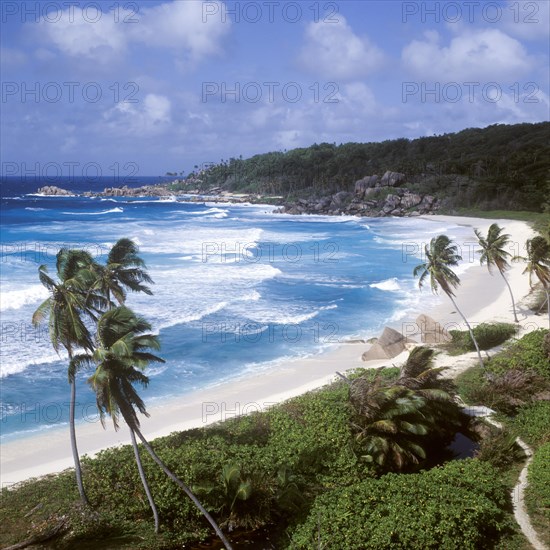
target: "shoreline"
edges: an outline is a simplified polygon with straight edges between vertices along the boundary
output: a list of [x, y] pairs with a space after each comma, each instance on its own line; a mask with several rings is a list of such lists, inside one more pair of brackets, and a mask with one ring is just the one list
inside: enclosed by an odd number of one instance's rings
[[[306, 358], [296, 359], [262, 372], [242, 375], [227, 381], [168, 400], [163, 405], [156, 404], [148, 408], [152, 418], [142, 418], [142, 431], [149, 440], [172, 433], [206, 425], [249, 412], [262, 409], [327, 384], [335, 378], [335, 372], [360, 367], [369, 368], [397, 364], [406, 358], [407, 351], [392, 359], [363, 362], [360, 355], [369, 347], [364, 343], [340, 343], [334, 348]], [[0, 459], [0, 481], [4, 487], [30, 478], [57, 472], [73, 466], [67, 427], [63, 426], [34, 436], [26, 437], [3, 444]], [[462, 283], [457, 290], [457, 303], [470, 322], [495, 321], [513, 322], [510, 299], [506, 285], [498, 274], [489, 275], [485, 266], [480, 267], [477, 257], [468, 259], [473, 265], [460, 275]], [[77, 437], [80, 455], [93, 455], [105, 448], [130, 443], [128, 432], [124, 426], [116, 433], [107, 418], [105, 431], [97, 421], [77, 425]], [[440, 295], [437, 305], [426, 311], [419, 308], [414, 315], [386, 325], [398, 330], [418, 341], [413, 334], [416, 316], [426, 312], [444, 327], [466, 329], [447, 297]], [[484, 233], [491, 223], [497, 222], [521, 245], [535, 233], [526, 222], [436, 215], [421, 217], [429, 221], [446, 221], [479, 229]], [[513, 264], [507, 275], [515, 294], [521, 331], [532, 330], [536, 325], [545, 326], [545, 320], [531, 315], [521, 303], [529, 288], [527, 276], [522, 274], [523, 264]], [[429, 295], [430, 289], [426, 288], [421, 291]]]

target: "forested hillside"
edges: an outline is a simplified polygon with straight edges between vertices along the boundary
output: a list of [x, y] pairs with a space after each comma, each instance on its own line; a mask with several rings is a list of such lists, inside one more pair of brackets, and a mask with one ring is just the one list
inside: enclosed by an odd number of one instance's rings
[[215, 165], [191, 173], [180, 187], [194, 187], [202, 190], [220, 187], [229, 191], [253, 192], [265, 195], [280, 195], [289, 200], [300, 197], [319, 197], [341, 191], [353, 192], [355, 182], [368, 175], [381, 175], [388, 170], [404, 173], [407, 177], [405, 186], [412, 192], [435, 195], [444, 206], [456, 207], [542, 211], [547, 206], [550, 193], [550, 122], [533, 124], [493, 125], [483, 129], [467, 129], [457, 133], [414, 139], [397, 139], [377, 143], [315, 144], [306, 148], [256, 155], [248, 159], [232, 158]]

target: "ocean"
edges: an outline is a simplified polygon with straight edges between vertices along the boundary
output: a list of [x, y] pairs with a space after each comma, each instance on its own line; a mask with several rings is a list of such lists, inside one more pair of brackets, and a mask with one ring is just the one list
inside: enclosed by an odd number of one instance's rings
[[[427, 289], [420, 292], [412, 275], [424, 243], [442, 232], [461, 243], [471, 241], [471, 228], [416, 218], [357, 218], [349, 216], [293, 216], [272, 213], [273, 206], [182, 201], [180, 197], [164, 201], [145, 197], [125, 198], [46, 197], [35, 194], [38, 187], [52, 182], [26, 181], [14, 178], [1, 180], [2, 219], [0, 276], [1, 346], [1, 441], [30, 436], [67, 423], [69, 393], [66, 356], [54, 353], [46, 327], [34, 328], [31, 323], [32, 313], [48, 295], [38, 278], [38, 267], [43, 263], [55, 274], [55, 255], [61, 247], [85, 248], [99, 261], [104, 261], [110, 247], [122, 236], [135, 240], [154, 280], [153, 295], [129, 294], [127, 304], [150, 322], [159, 335], [166, 363], [147, 369], [151, 384], [140, 392], [149, 406], [217, 383], [275, 367], [292, 359], [318, 354], [349, 339], [368, 338], [378, 335], [386, 324], [396, 325], [418, 309], [429, 310], [439, 299]], [[86, 382], [91, 372], [79, 372], [77, 382], [77, 416], [82, 423], [93, 416], [94, 397]], [[53, 184], [79, 192], [122, 184], [105, 178], [100, 181], [58, 181]], [[132, 186], [158, 182], [159, 178], [142, 178]]]

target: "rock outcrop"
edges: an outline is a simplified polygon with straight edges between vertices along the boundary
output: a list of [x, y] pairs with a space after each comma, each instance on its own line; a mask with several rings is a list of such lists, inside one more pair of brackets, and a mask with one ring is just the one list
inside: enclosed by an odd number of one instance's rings
[[175, 193], [168, 190], [165, 186], [159, 185], [151, 185], [135, 188], [131, 188], [125, 185], [121, 187], [105, 188], [103, 192], [98, 193], [86, 192], [84, 196], [120, 197], [141, 197], [145, 196], [154, 197], [164, 197], [173, 195]]
[[443, 328], [441, 324], [437, 322], [432, 318], [422, 313], [416, 320], [416, 323], [421, 335], [421, 342], [428, 344], [439, 344], [452, 341], [451, 335]]
[[391, 171], [386, 171], [381, 180], [380, 183], [381, 186], [389, 186], [394, 187], [400, 184], [405, 183], [406, 179], [405, 174]]
[[384, 359], [390, 359], [397, 356], [406, 349], [406, 344], [416, 343], [399, 332], [386, 326], [381, 336], [362, 356], [362, 360], [366, 361]]
[[377, 178], [377, 176], [371, 176], [355, 183], [355, 194], [343, 191], [336, 194], [314, 199], [300, 199], [293, 203], [287, 203], [277, 210], [276, 213], [301, 214], [321, 214], [338, 215], [343, 214], [372, 217], [391, 216], [403, 217], [408, 216], [415, 216], [435, 213], [439, 207], [439, 201], [432, 195], [421, 195], [400, 187], [393, 187], [388, 194], [389, 187], [383, 188], [379, 186], [367, 187], [374, 181], [368, 178]]
[[50, 196], [68, 196], [74, 194], [70, 191], [54, 186], [45, 186], [38, 189], [37, 193]]

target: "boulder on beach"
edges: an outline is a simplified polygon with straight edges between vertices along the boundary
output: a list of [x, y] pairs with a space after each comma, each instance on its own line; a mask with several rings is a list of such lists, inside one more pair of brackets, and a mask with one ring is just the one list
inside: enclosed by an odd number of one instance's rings
[[398, 355], [408, 348], [406, 344], [417, 343], [406, 337], [401, 333], [386, 326], [381, 336], [362, 356], [362, 360], [365, 361], [385, 359], [390, 359]]
[[427, 315], [422, 314], [416, 319], [416, 323], [421, 334], [421, 342], [429, 344], [438, 344], [452, 341], [451, 335], [444, 329], [442, 325]]

